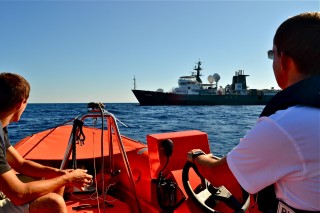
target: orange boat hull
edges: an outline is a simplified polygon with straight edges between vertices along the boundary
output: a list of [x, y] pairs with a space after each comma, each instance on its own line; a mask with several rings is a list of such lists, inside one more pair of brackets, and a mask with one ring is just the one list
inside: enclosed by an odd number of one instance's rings
[[[152, 181], [158, 177], [160, 170], [164, 167], [166, 160], [163, 149], [160, 142], [165, 139], [171, 139], [173, 142], [173, 153], [165, 170], [163, 170], [163, 175], [168, 178], [177, 183], [186, 199], [174, 212], [189, 213], [203, 212], [187, 195], [184, 189], [181, 180], [181, 175], [182, 169], [186, 161], [187, 152], [192, 149], [199, 148], [208, 153], [210, 152], [207, 134], [196, 130], [187, 131], [148, 135], [147, 140], [148, 144], [144, 144], [123, 136], [121, 137], [129, 163], [139, 204], [132, 190], [126, 167], [116, 137], [112, 136], [113, 143], [114, 169], [120, 173], [113, 177], [110, 176], [109, 149], [107, 131], [103, 131], [105, 135], [103, 143], [103, 154], [106, 163], [104, 173], [105, 186], [111, 186], [109, 190], [111, 195], [107, 195], [107, 203], [114, 205], [111, 208], [108, 204], [98, 203], [96, 197], [96, 193], [90, 191], [83, 193], [76, 192], [66, 193], [66, 202], [69, 212], [103, 212], [104, 208], [108, 212], [130, 212], [157, 213], [162, 212], [157, 201], [156, 184]], [[14, 146], [20, 154], [27, 159], [33, 160], [41, 163], [59, 168], [68, 145], [71, 130], [73, 126], [62, 126], [57, 128], [44, 131], [25, 138]], [[101, 147], [101, 130], [89, 127], [84, 127], [83, 131], [86, 138], [83, 144], [77, 144], [77, 164], [79, 168], [86, 168], [91, 175], [96, 176], [94, 184], [96, 188], [101, 187]], [[190, 172], [190, 179], [194, 184], [199, 183], [199, 178], [192, 172]], [[221, 212], [231, 212], [228, 208], [221, 205]]]

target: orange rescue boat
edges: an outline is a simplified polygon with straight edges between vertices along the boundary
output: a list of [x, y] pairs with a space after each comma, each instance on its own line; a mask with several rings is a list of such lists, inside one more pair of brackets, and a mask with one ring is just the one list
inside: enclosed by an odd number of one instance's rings
[[65, 201], [70, 213], [114, 212], [153, 213], [166, 212], [185, 213], [208, 212], [253, 212], [249, 206], [251, 196], [241, 190], [238, 186], [230, 189], [220, 186], [213, 186], [197, 173], [192, 164], [186, 162], [188, 150], [198, 148], [209, 154], [210, 150], [207, 133], [195, 130], [147, 135], [147, 144], [133, 140], [120, 134], [118, 127], [118, 121], [116, 117], [105, 109], [101, 103], [88, 103], [88, 112], [78, 116], [65, 124], [27, 137], [19, 142], [14, 146], [23, 157], [43, 164], [63, 169], [70, 168], [85, 168], [94, 178], [93, 184], [82, 190], [67, 188], [65, 192]]

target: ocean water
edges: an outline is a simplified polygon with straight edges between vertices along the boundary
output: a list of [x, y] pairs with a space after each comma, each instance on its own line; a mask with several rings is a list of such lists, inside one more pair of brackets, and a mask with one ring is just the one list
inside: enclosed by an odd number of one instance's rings
[[[128, 127], [118, 124], [121, 134], [133, 139], [146, 143], [146, 135], [151, 134], [176, 131], [193, 130], [199, 130], [207, 133], [209, 140], [211, 152], [218, 156], [222, 156], [226, 154], [235, 146], [239, 143], [239, 139], [245, 135], [255, 123], [264, 106], [141, 106], [136, 103], [105, 103], [106, 110], [115, 115], [121, 122], [125, 123]], [[64, 123], [87, 111], [86, 104], [68, 104], [28, 104], [26, 109], [19, 122], [10, 124], [9, 127], [9, 136], [12, 144], [16, 143], [23, 138], [34, 133], [48, 129]]]

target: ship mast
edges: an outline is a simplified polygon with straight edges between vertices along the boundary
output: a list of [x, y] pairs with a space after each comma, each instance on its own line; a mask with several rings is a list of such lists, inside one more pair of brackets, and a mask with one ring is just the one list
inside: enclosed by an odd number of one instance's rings
[[135, 75], [133, 79], [134, 81], [134, 90], [136, 90], [136, 80]]
[[200, 76], [201, 76], [200, 71], [203, 69], [199, 66], [201, 66], [201, 62], [200, 59], [197, 63], [197, 66], [194, 67], [194, 70], [197, 71], [196, 78], [196, 80], [200, 83], [202, 83], [202, 79], [201, 81]]

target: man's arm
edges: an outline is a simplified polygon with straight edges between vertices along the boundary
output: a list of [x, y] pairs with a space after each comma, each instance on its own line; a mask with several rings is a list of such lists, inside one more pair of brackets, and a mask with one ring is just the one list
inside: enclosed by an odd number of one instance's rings
[[68, 184], [70, 184], [76, 187], [80, 188], [90, 183], [92, 178], [92, 176], [86, 173], [88, 171], [79, 169], [71, 171], [60, 170], [52, 167], [48, 167], [32, 161], [26, 160], [11, 146], [7, 150], [7, 158], [8, 162], [13, 169], [20, 173], [24, 175], [35, 177], [45, 177], [49, 179], [35, 181], [24, 183], [20, 181], [13, 170], [11, 170], [0, 175], [0, 183], [1, 189], [4, 193], [14, 204], [19, 205], [29, 202], [39, 197], [51, 192], [58, 191], [62, 187]]
[[[223, 185], [229, 190], [236, 196], [243, 197], [241, 196], [243, 195], [238, 192], [242, 192], [241, 188], [238, 182], [233, 174], [229, 168], [225, 157], [219, 159], [217, 158], [213, 158], [211, 154], [206, 154], [208, 155], [200, 155], [194, 159], [194, 163], [198, 169], [201, 175], [205, 178], [214, 186], [218, 187]], [[188, 153], [188, 159], [191, 163], [192, 161], [192, 152], [197, 150], [193, 150]]]
[[33, 161], [27, 160], [22, 157], [16, 150], [13, 146], [10, 146], [7, 150], [7, 158], [8, 162], [13, 169], [19, 173], [29, 176], [34, 177], [39, 177], [50, 178], [57, 177], [59, 176], [67, 173], [67, 171], [47, 166], [42, 165]]
[[62, 175], [58, 177], [46, 180], [41, 180], [24, 183], [20, 181], [13, 170], [11, 170], [0, 175], [0, 181], [1, 189], [6, 196], [16, 205], [21, 205], [29, 202], [48, 193], [56, 191], [60, 188], [68, 184], [71, 184], [79, 188], [83, 187], [91, 182], [92, 176], [87, 174], [85, 170], [78, 169], [69, 173]]

